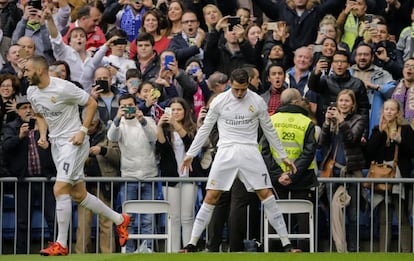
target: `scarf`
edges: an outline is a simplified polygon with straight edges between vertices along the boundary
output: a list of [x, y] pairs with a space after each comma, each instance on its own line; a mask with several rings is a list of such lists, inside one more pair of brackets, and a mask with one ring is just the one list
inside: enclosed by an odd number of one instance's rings
[[406, 88], [406, 87], [403, 80], [401, 80], [396, 87], [392, 95], [392, 98], [400, 102], [401, 105], [403, 109], [404, 115], [404, 117], [411, 125], [413, 128], [414, 110], [414, 87]]
[[36, 22], [29, 22], [28, 20], [27, 25], [28, 27], [34, 31], [36, 31], [40, 29], [40, 23]]

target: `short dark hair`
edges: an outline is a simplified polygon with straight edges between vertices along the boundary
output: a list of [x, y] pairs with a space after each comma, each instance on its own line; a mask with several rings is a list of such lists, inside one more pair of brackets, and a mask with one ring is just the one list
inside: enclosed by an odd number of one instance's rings
[[126, 71], [126, 80], [130, 79], [131, 78], [141, 78], [141, 74], [138, 69], [134, 68], [131, 68]]
[[140, 42], [141, 41], [149, 41], [153, 47], [155, 45], [155, 41], [153, 36], [151, 34], [144, 32], [140, 32], [142, 33], [139, 33], [136, 39], [136, 43]]
[[230, 79], [232, 83], [234, 81], [240, 84], [244, 84], [248, 83], [249, 79], [249, 77], [247, 71], [243, 69], [237, 68], [231, 72]]
[[44, 56], [36, 55], [38, 56], [35, 56], [31, 58], [28, 59], [31, 60], [35, 65], [36, 66], [34, 67], [39, 66], [41, 67], [47, 71], [49, 70], [49, 66], [48, 62]]
[[118, 105], [120, 105], [121, 100], [131, 99], [130, 98], [134, 101], [135, 106], [137, 103], [134, 95], [129, 93], [124, 93], [126, 94], [121, 95], [118, 100]]
[[350, 55], [347, 51], [341, 50], [336, 50], [334, 54], [334, 56], [337, 55], [342, 55], [346, 57], [347, 59], [348, 64], [350, 61]]

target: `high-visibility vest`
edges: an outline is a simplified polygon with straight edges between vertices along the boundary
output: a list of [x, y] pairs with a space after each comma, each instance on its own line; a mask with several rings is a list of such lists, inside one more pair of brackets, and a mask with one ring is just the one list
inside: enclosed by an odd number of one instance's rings
[[[311, 122], [310, 118], [302, 114], [298, 113], [293, 113], [284, 112], [280, 113], [277, 113], [271, 116], [271, 121], [276, 130], [278, 134], [282, 144], [287, 154], [289, 159], [293, 161], [299, 157], [303, 150], [304, 141], [306, 132], [308, 127]], [[287, 167], [283, 163], [275, 150], [270, 146], [270, 151], [283, 171], [287, 171]], [[314, 162], [313, 160], [308, 169], [314, 169]]]

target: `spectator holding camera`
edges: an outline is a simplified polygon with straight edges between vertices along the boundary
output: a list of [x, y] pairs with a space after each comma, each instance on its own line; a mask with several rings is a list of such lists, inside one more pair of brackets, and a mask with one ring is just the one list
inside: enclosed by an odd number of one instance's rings
[[[155, 143], [157, 139], [157, 128], [155, 122], [151, 117], [147, 117], [143, 115], [142, 111], [137, 108], [137, 104], [134, 95], [130, 94], [123, 94], [119, 99], [119, 106], [115, 117], [108, 131], [108, 139], [112, 141], [117, 141], [119, 145], [121, 153], [121, 176], [141, 180], [152, 177], [156, 177], [158, 172], [155, 156]], [[141, 199], [144, 200], [150, 200], [154, 199], [154, 193], [151, 182], [125, 182], [121, 183], [120, 188], [121, 201]], [[140, 219], [136, 216], [129, 230], [131, 233], [139, 228], [140, 234], [147, 234], [152, 233], [152, 215], [146, 214], [141, 214]], [[133, 240], [129, 240], [126, 246], [127, 253], [133, 253], [137, 247]], [[147, 246], [151, 247], [150, 242]], [[141, 223], [138, 224], [139, 219]]]
[[[326, 62], [319, 60], [316, 65], [314, 70], [311, 73], [308, 82], [308, 88], [320, 94], [321, 102], [317, 105], [323, 107], [318, 110], [319, 115], [317, 115], [318, 121], [321, 123], [325, 121], [322, 113], [325, 112], [331, 102], [335, 102], [339, 92], [345, 89], [350, 89], [353, 91], [356, 98], [356, 105], [357, 111], [364, 119], [366, 128], [368, 127], [369, 111], [369, 103], [366, 89], [364, 83], [359, 79], [352, 76], [349, 71], [349, 54], [345, 51], [339, 50], [333, 55], [332, 66], [332, 72], [328, 75], [323, 75], [322, 72], [325, 65], [326, 67]], [[367, 132], [365, 136], [367, 138]]]
[[194, 101], [194, 109], [195, 117], [198, 118], [200, 111], [207, 103], [211, 95], [211, 91], [208, 87], [208, 84], [203, 71], [202, 63], [199, 59], [191, 58], [186, 62], [186, 72], [193, 77], [197, 84], [197, 92], [193, 95]]
[[128, 69], [135, 69], [136, 65], [134, 61], [125, 57], [125, 54], [127, 46], [127, 36], [125, 32], [121, 30], [115, 29], [110, 32], [110, 38], [113, 36], [118, 36], [119, 38], [112, 42], [109, 46], [111, 51], [111, 55], [103, 57], [103, 65], [110, 69], [112, 77], [111, 83], [116, 86], [119, 91], [125, 87], [125, 81], [126, 73]]
[[[180, 164], [183, 160], [194, 138], [196, 130], [196, 125], [192, 119], [191, 110], [189, 105], [183, 98], [175, 97], [170, 101], [169, 106], [165, 110], [158, 124], [157, 138], [157, 149], [160, 154], [160, 169], [162, 177], [182, 177], [186, 178], [198, 175], [195, 171], [184, 171], [180, 170]], [[171, 205], [172, 231], [172, 252], [178, 252], [181, 247], [181, 243], [184, 244], [190, 240], [191, 236], [191, 232], [194, 220], [194, 206], [197, 195], [197, 184], [193, 182], [184, 182], [180, 183], [170, 182], [167, 184], [163, 184], [163, 191], [164, 195]]]
[[31, 207], [36, 199], [41, 198], [44, 192], [44, 201], [40, 201], [49, 232], [51, 242], [54, 234], [55, 210], [56, 204], [53, 195], [53, 183], [49, 182], [41, 183], [36, 182], [32, 183], [21, 181], [26, 177], [52, 177], [56, 176], [56, 169], [52, 159], [50, 147], [45, 149], [41, 148], [36, 144], [39, 137], [39, 129], [37, 125], [31, 105], [25, 96], [18, 96], [16, 103], [16, 107], [18, 118], [8, 123], [4, 129], [4, 134], [3, 149], [5, 153], [6, 166], [10, 172], [11, 176], [16, 177], [20, 180], [17, 192], [18, 196], [16, 200], [17, 211], [16, 215], [17, 219], [16, 254], [28, 254], [28, 232], [32, 229], [27, 225], [31, 223]]
[[[12, 43], [18, 43], [19, 39], [25, 36], [33, 41], [33, 47], [35, 47], [35, 53], [38, 55], [44, 55], [50, 64], [54, 62], [55, 60], [49, 38], [48, 30], [45, 24], [45, 18], [43, 14], [40, 6], [34, 6], [28, 3], [24, 7], [24, 11], [23, 15], [21, 19], [17, 24], [16, 28], [13, 33], [12, 38]], [[29, 1], [32, 3], [41, 3], [41, 0], [37, 1]]]
[[98, 67], [95, 72], [94, 78], [95, 82], [91, 90], [91, 96], [97, 100], [98, 106], [97, 110], [98, 110], [100, 117], [106, 127], [109, 123], [117, 114], [118, 108], [118, 98], [119, 98], [117, 89], [111, 85], [111, 76], [110, 69], [106, 67]]
[[[339, 92], [336, 99], [336, 104], [333, 104], [327, 108], [320, 138], [319, 143], [323, 150], [324, 156], [323, 164], [329, 159], [333, 159], [335, 162], [333, 173], [334, 177], [362, 177], [361, 169], [364, 167], [364, 157], [362, 151], [361, 141], [366, 127], [364, 117], [357, 113], [357, 99], [354, 93], [351, 89], [344, 89]], [[332, 213], [331, 220], [331, 224], [338, 224], [335, 231], [341, 231], [340, 234], [333, 233], [336, 248], [338, 252], [354, 252], [358, 251], [358, 231], [357, 208], [358, 196], [362, 191], [358, 193], [358, 183], [348, 183], [346, 187], [340, 186], [333, 186], [334, 194], [331, 200]], [[347, 217], [347, 222], [346, 231], [342, 231], [345, 226], [342, 219], [342, 213], [338, 214], [339, 202], [339, 197], [348, 193], [351, 198], [350, 203], [346, 208], [345, 212]]]

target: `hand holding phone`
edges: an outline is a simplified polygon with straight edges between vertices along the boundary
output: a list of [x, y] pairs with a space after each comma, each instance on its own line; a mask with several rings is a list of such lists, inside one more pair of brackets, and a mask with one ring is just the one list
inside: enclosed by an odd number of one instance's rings
[[236, 25], [240, 24], [241, 20], [240, 21], [240, 17], [234, 16], [230, 16], [228, 19], [229, 26], [228, 29], [229, 31], [233, 31], [233, 27]]
[[166, 55], [164, 61], [164, 69], [166, 70], [170, 70], [168, 66], [169, 64], [174, 62], [174, 56], [172, 55]]
[[35, 127], [36, 119], [34, 118], [30, 118], [28, 125], [28, 129], [31, 130], [33, 130]]
[[98, 85], [98, 89], [96, 90], [103, 90], [101, 91], [105, 93], [109, 91], [109, 86], [108, 81], [104, 80], [96, 80], [95, 84]]

